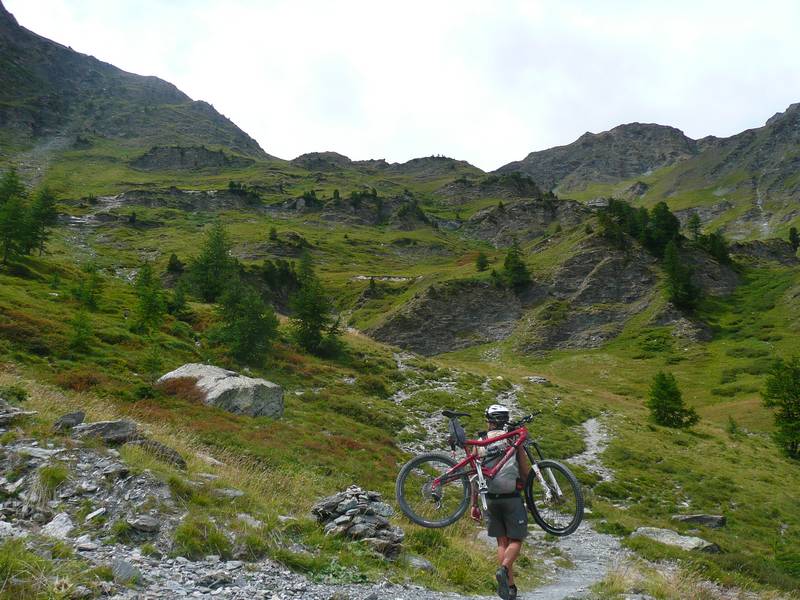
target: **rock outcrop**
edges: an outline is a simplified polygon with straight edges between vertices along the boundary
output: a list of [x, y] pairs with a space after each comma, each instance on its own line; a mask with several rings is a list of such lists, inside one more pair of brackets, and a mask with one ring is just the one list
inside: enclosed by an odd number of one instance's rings
[[399, 556], [404, 535], [401, 528], [390, 524], [389, 519], [393, 514], [393, 508], [382, 501], [380, 492], [366, 491], [357, 486], [351, 486], [346, 490], [320, 500], [312, 509], [312, 513], [319, 523], [324, 524], [325, 535], [339, 535], [362, 541], [386, 557], [393, 559]]
[[261, 379], [246, 377], [229, 370], [210, 365], [190, 363], [162, 376], [158, 381], [158, 385], [168, 391], [188, 380], [201, 395], [202, 400], [206, 405], [219, 407], [230, 412], [252, 416], [267, 416], [277, 418], [281, 417], [284, 411], [283, 390], [280, 385]]
[[491, 243], [497, 247], [510, 245], [514, 239], [522, 242], [531, 240], [548, 232], [549, 228], [559, 226], [566, 228], [574, 226], [587, 218], [590, 213], [582, 204], [568, 200], [559, 200], [549, 196], [544, 196], [537, 199], [521, 201], [489, 207], [476, 213], [463, 225], [462, 230], [465, 234]]
[[92, 438], [98, 438], [108, 445], [123, 444], [132, 440], [138, 439], [140, 435], [135, 422], [124, 419], [122, 420], [103, 421], [97, 422], [79, 424], [72, 428], [72, 436], [77, 439]]
[[788, 241], [777, 238], [771, 238], [771, 239], [732, 243], [729, 248], [730, 255], [740, 259], [742, 258], [757, 261], [774, 262], [788, 266], [794, 266], [800, 264], [797, 253]]
[[132, 167], [142, 170], [189, 170], [231, 168], [241, 168], [253, 165], [255, 160], [235, 155], [230, 155], [220, 150], [211, 150], [203, 146], [155, 146], [142, 155], [131, 162]]
[[531, 153], [523, 160], [510, 163], [497, 170], [501, 173], [518, 171], [529, 175], [547, 191], [557, 187], [561, 190], [582, 189], [589, 182], [614, 182], [647, 174], [658, 169], [692, 157], [698, 153], [697, 143], [675, 128], [656, 124], [630, 123], [596, 134], [587, 132], [571, 144]]
[[510, 290], [500, 289], [485, 281], [457, 280], [434, 285], [419, 294], [375, 328], [368, 331], [374, 338], [425, 355], [431, 355], [507, 338], [511, 333], [522, 314], [522, 306], [518, 297]]
[[701, 525], [713, 528], [720, 528], [725, 526], [726, 522], [726, 517], [723, 515], [699, 514], [692, 514], [688, 515], [673, 515], [672, 520], [684, 523]]

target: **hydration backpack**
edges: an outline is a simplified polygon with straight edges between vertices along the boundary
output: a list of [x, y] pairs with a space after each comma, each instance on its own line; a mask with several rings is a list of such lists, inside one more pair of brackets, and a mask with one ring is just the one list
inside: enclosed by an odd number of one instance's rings
[[[495, 494], [506, 494], [515, 492], [517, 489], [517, 481], [520, 475], [516, 452], [515, 452], [492, 479], [487, 480], [488, 492]], [[486, 447], [486, 456], [483, 462], [484, 466], [492, 468], [500, 462], [509, 448], [510, 444], [507, 439], [503, 439]]]

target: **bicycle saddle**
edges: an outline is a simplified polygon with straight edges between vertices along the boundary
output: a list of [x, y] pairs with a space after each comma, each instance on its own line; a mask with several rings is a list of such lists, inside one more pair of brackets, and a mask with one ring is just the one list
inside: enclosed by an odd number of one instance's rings
[[460, 412], [449, 410], [443, 410], [442, 412], [443, 416], [450, 418], [454, 418], [464, 416], [469, 416], [469, 413]]

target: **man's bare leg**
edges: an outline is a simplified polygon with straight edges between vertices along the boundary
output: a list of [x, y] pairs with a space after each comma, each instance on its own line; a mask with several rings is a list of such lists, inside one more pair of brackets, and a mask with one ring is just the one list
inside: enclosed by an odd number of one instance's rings
[[[500, 559], [500, 564], [506, 567], [508, 574], [509, 587], [510, 586], [514, 585], [513, 566], [521, 551], [522, 541], [508, 538], [504, 538], [505, 542], [505, 548], [501, 559], [500, 556], [500, 552], [498, 547], [498, 556]], [[498, 545], [500, 539], [498, 537]]]
[[498, 565], [502, 565], [505, 558], [505, 554], [508, 546], [509, 540], [506, 536], [497, 536], [497, 557]]

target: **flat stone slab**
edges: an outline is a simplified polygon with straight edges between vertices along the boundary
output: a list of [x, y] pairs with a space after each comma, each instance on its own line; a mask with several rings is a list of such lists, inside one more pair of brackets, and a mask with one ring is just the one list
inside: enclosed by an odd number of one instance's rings
[[687, 551], [699, 551], [713, 553], [717, 553], [721, 550], [718, 545], [707, 541], [701, 538], [693, 536], [685, 536], [671, 530], [667, 529], [648, 527], [640, 527], [630, 535], [633, 537], [645, 537], [664, 544], [680, 548]]
[[159, 386], [168, 388], [169, 382], [184, 379], [194, 380], [196, 389], [201, 392], [205, 405], [215, 406], [234, 413], [252, 416], [265, 416], [280, 418], [284, 413], [283, 387], [263, 379], [246, 377], [232, 371], [211, 365], [190, 363], [162, 376], [158, 381]]

